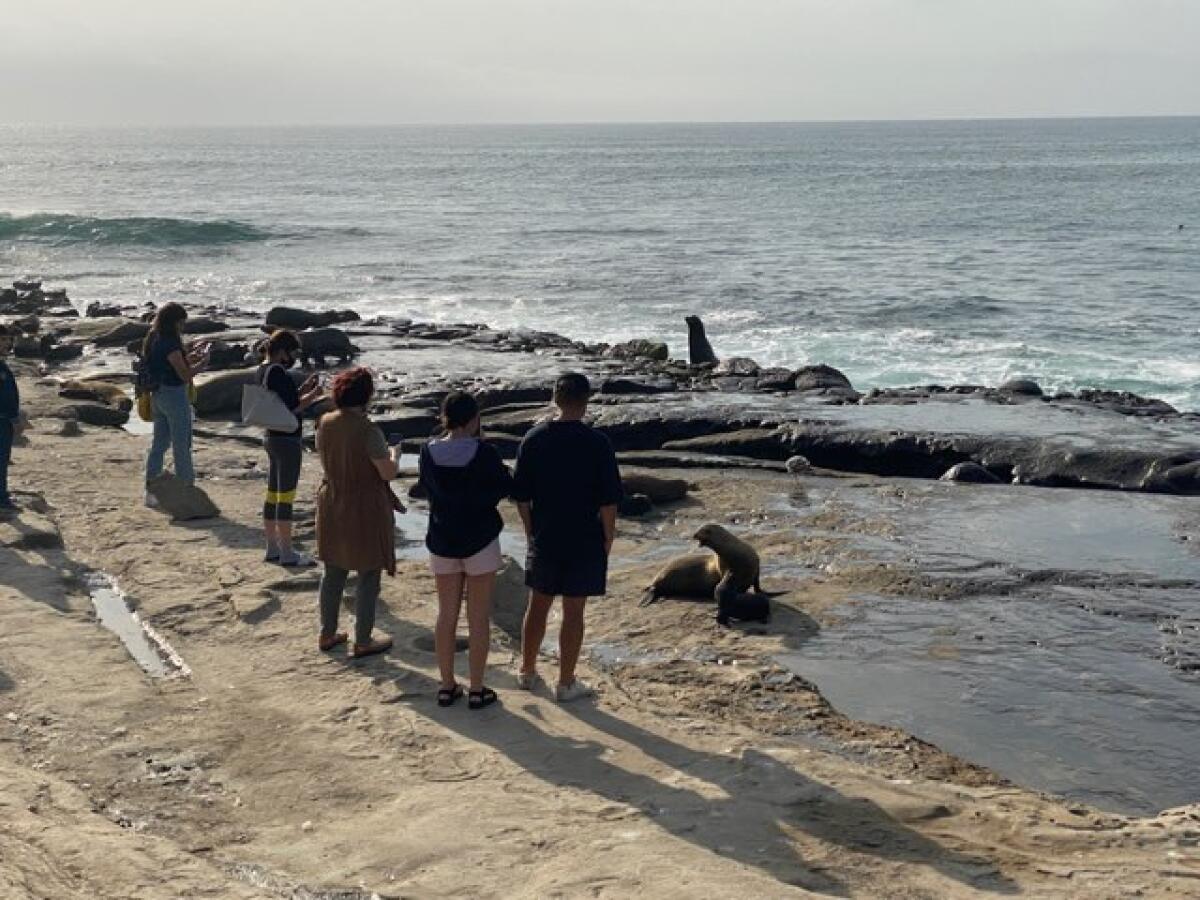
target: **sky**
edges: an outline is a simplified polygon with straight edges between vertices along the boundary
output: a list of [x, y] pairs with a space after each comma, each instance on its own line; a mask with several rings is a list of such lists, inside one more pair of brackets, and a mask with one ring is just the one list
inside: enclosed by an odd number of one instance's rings
[[1200, 115], [1200, 0], [319, 0], [0, 0], [0, 123], [159, 124], [380, 124], [426, 122], [764, 121], [1104, 115]]

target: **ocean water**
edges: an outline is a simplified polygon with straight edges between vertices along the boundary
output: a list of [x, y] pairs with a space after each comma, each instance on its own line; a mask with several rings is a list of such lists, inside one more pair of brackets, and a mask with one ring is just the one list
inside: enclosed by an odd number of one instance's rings
[[685, 356], [684, 314], [701, 313], [718, 354], [750, 356], [772, 366], [825, 362], [845, 370], [859, 388], [927, 383], [996, 383], [1011, 376], [1035, 377], [1049, 388], [1097, 387], [1132, 390], [1200, 410], [1200, 321], [1200, 118], [760, 125], [402, 127], [369, 129], [147, 130], [0, 127], [0, 277], [35, 274], [68, 288], [74, 300], [215, 302], [263, 308], [280, 303], [554, 330], [585, 339], [661, 338]]

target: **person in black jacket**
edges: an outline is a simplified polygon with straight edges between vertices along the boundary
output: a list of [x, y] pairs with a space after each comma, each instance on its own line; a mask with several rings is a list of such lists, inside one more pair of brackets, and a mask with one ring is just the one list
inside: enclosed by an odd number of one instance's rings
[[439, 598], [439, 611], [435, 634], [435, 648], [442, 680], [437, 703], [447, 707], [463, 695], [454, 673], [455, 638], [464, 588], [466, 593], [469, 634], [468, 656], [470, 681], [467, 705], [476, 710], [496, 702], [497, 694], [483, 684], [490, 639], [490, 610], [495, 577], [502, 564], [499, 539], [503, 524], [497, 505], [512, 492], [512, 477], [495, 448], [481, 441], [479, 407], [473, 395], [455, 390], [444, 399], [441, 414], [445, 436], [429, 442], [421, 451], [418, 478], [429, 499], [430, 513], [426, 541]]
[[7, 475], [14, 438], [20, 435], [25, 428], [20, 412], [20, 400], [18, 387], [14, 374], [4, 360], [11, 348], [13, 336], [7, 327], [0, 323], [0, 512], [10, 513], [16, 509], [8, 491]]

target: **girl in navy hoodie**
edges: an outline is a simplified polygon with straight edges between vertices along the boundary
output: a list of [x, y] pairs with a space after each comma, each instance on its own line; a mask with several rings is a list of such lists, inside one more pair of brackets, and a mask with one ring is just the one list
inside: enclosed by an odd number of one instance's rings
[[419, 479], [429, 498], [430, 512], [426, 541], [439, 598], [439, 611], [435, 634], [435, 646], [442, 684], [437, 697], [440, 706], [449, 706], [464, 694], [454, 675], [455, 640], [462, 598], [465, 588], [469, 634], [468, 656], [470, 679], [468, 706], [476, 710], [495, 703], [498, 695], [483, 684], [490, 639], [491, 600], [496, 573], [502, 566], [499, 538], [503, 525], [497, 506], [512, 493], [512, 477], [495, 448], [481, 441], [479, 407], [473, 395], [457, 390], [444, 398], [441, 413], [445, 436], [429, 442], [420, 452]]

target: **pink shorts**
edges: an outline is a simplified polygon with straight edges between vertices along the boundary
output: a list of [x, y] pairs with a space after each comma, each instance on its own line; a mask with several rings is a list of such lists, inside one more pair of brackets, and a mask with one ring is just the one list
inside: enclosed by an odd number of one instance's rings
[[464, 574], [468, 576], [476, 576], [494, 573], [503, 566], [499, 540], [498, 537], [484, 548], [470, 557], [462, 558], [450, 558], [430, 553], [430, 566], [434, 575], [445, 575]]

